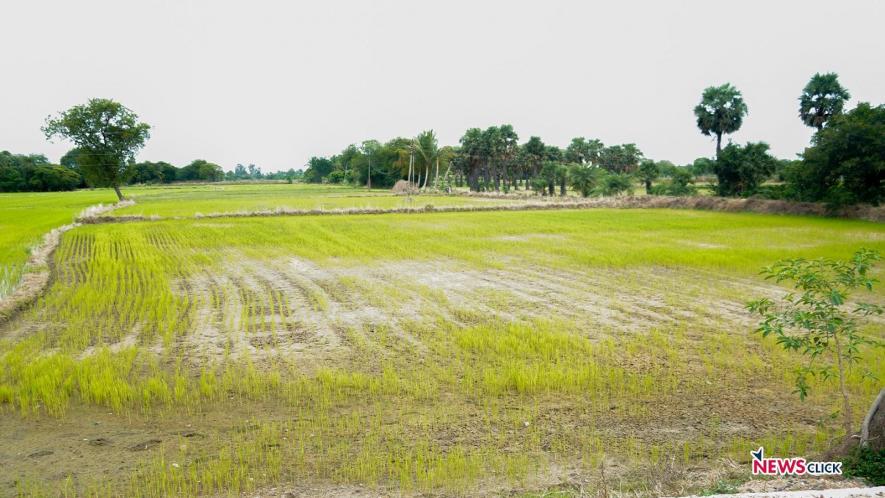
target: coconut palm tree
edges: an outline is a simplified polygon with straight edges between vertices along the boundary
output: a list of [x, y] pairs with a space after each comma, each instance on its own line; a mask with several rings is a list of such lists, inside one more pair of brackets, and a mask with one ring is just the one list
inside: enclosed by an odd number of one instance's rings
[[433, 130], [429, 130], [421, 133], [415, 138], [414, 145], [415, 153], [417, 161], [425, 166], [425, 173], [423, 181], [422, 189], [426, 189], [430, 175], [430, 169], [435, 163], [437, 168], [439, 159], [440, 150], [437, 138]]

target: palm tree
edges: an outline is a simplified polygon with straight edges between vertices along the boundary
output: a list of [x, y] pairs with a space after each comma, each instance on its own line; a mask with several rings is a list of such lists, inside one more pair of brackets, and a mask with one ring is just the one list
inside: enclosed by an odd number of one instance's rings
[[431, 165], [435, 163], [438, 170], [438, 164], [440, 151], [437, 138], [433, 130], [429, 130], [421, 133], [417, 136], [414, 142], [414, 148], [416, 157], [425, 167], [425, 174], [422, 189], [426, 189], [430, 172]]
[[717, 158], [721, 151], [721, 139], [723, 134], [730, 134], [741, 128], [743, 117], [747, 114], [748, 110], [740, 92], [732, 85], [727, 83], [718, 87], [709, 87], [703, 91], [701, 103], [695, 107], [694, 112], [697, 118], [697, 124], [703, 135], [716, 135], [716, 152]]
[[828, 120], [834, 116], [842, 113], [843, 105], [850, 97], [850, 93], [838, 83], [838, 74], [832, 73], [821, 74], [816, 73], [805, 87], [800, 99], [799, 115], [803, 123], [820, 131]]

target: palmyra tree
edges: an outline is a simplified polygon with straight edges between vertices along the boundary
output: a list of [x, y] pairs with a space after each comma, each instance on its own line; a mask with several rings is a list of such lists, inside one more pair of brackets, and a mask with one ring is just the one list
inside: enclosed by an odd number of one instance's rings
[[799, 116], [803, 123], [820, 131], [829, 120], [834, 116], [842, 113], [844, 104], [850, 97], [850, 93], [839, 84], [837, 73], [820, 74], [816, 73], [810, 80], [803, 90], [802, 94], [799, 98], [800, 103]]
[[732, 85], [728, 83], [720, 86], [706, 88], [703, 93], [701, 103], [696, 106], [694, 110], [697, 120], [697, 125], [704, 135], [713, 135], [716, 139], [716, 153], [717, 159], [722, 149], [721, 144], [722, 135], [733, 133], [741, 127], [743, 119], [748, 110], [740, 92]]

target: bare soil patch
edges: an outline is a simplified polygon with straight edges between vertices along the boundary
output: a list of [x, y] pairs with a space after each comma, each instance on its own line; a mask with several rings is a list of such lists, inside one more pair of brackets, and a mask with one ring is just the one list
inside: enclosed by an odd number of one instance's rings
[[216, 273], [205, 272], [178, 282], [178, 292], [197, 304], [195, 329], [175, 346], [197, 365], [231, 357], [248, 358], [259, 363], [270, 359], [291, 361], [307, 371], [355, 352], [355, 336], [373, 342], [382, 330], [385, 336], [379, 351], [422, 353], [423, 343], [409, 332], [409, 323], [443, 320], [460, 327], [492, 320], [524, 322], [564, 319], [576, 322], [589, 337], [638, 333], [690, 323], [723, 330], [747, 330], [752, 320], [743, 307], [746, 297], [778, 294], [778, 287], [710, 274], [685, 275], [682, 271], [660, 268], [600, 269], [581, 271], [513, 265], [505, 269], [467, 267], [453, 261], [399, 261], [369, 266], [350, 264], [323, 266], [298, 258], [281, 261], [262, 261], [231, 257]]

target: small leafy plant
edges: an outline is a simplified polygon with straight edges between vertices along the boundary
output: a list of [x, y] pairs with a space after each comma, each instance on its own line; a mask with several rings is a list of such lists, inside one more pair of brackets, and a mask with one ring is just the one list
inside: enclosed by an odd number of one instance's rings
[[852, 414], [846, 382], [847, 368], [859, 361], [859, 348], [865, 344], [881, 346], [876, 340], [858, 333], [858, 318], [882, 314], [882, 307], [869, 303], [848, 303], [849, 296], [857, 289], [872, 291], [876, 279], [871, 276], [871, 270], [881, 257], [876, 251], [861, 248], [850, 260], [842, 261], [825, 258], [810, 260], [800, 258], [783, 260], [763, 269], [762, 274], [778, 283], [791, 282], [795, 290], [783, 297], [779, 304], [765, 297], [747, 304], [748, 310], [761, 316], [762, 320], [757, 330], [764, 338], [773, 334], [778, 342], [785, 350], [799, 352], [810, 360], [796, 372], [796, 391], [803, 400], [809, 391], [808, 376], [817, 377], [826, 380], [837, 377], [843, 404], [843, 423], [847, 434], [852, 434]]

